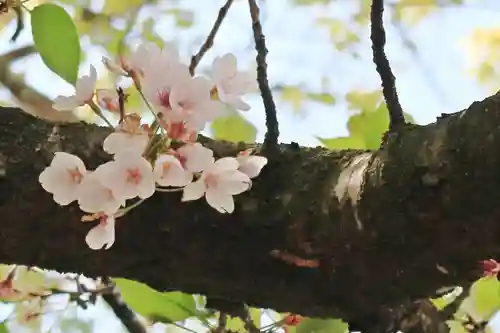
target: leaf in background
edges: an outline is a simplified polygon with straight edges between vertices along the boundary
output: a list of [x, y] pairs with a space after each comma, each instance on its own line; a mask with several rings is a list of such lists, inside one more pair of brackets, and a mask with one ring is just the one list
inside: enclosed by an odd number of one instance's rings
[[344, 137], [330, 138], [324, 139], [326, 138], [316, 137], [322, 144], [328, 148], [333, 150], [352, 149], [365, 149], [366, 145], [362, 137], [352, 136], [348, 137]]
[[476, 313], [483, 318], [488, 319], [496, 312], [500, 309], [500, 282], [496, 278], [492, 278], [484, 277], [475, 282], [471, 287], [469, 296], [472, 302], [471, 306], [473, 306]]
[[281, 89], [280, 97], [283, 101], [291, 104], [295, 112], [297, 112], [301, 109], [305, 97], [302, 91], [299, 87], [293, 86], [286, 86]]
[[382, 101], [383, 97], [380, 91], [376, 90], [377, 91], [370, 91], [366, 92], [362, 91], [352, 91], [346, 94], [345, 98], [348, 105], [349, 110], [365, 112], [366, 111], [371, 111], [375, 110], [381, 101]]
[[31, 23], [33, 39], [36, 47], [44, 63], [55, 73], [68, 82], [74, 85], [77, 79], [80, 60], [80, 54], [81, 50], [79, 36], [75, 25], [70, 15], [61, 7], [54, 4], [49, 3], [36, 6], [31, 13]]
[[327, 4], [331, 1], [329, 0], [293, 0], [293, 4], [296, 5], [308, 5], [323, 4]]
[[214, 138], [218, 140], [224, 140], [236, 142], [245, 142], [250, 143], [255, 142], [257, 132], [256, 127], [237, 112], [229, 116], [225, 117], [221, 117], [212, 122], [211, 128]]
[[113, 15], [117, 15], [124, 14], [128, 12], [133, 10], [137, 10], [137, 7], [141, 5], [144, 1], [142, 0], [106, 0], [105, 5], [102, 11], [104, 14]]
[[365, 112], [351, 116], [348, 121], [348, 126], [351, 136], [362, 138], [367, 149], [375, 149], [379, 148], [383, 134], [387, 131], [389, 123], [389, 116], [385, 104], [381, 104], [375, 111]]
[[0, 333], [9, 333], [9, 330], [8, 330], [6, 322], [5, 321], [1, 323], [0, 324]]
[[326, 93], [308, 93], [307, 96], [307, 98], [313, 101], [325, 104], [331, 105], [335, 104], [336, 100], [334, 96], [330, 94]]
[[347, 333], [348, 325], [342, 321], [337, 319], [319, 319], [305, 318], [295, 329], [295, 333]]
[[147, 318], [158, 322], [169, 323], [184, 320], [191, 317], [197, 316], [199, 312], [196, 307], [195, 301], [193, 296], [179, 292], [170, 292], [162, 293], [155, 290], [144, 284], [131, 280], [120, 278], [114, 278], [113, 280], [117, 285], [125, 301], [134, 311]]
[[438, 5], [436, 0], [400, 0], [395, 4], [394, 9], [394, 16], [397, 21], [402, 21], [408, 25], [413, 26], [421, 22], [422, 18], [423, 19], [434, 10], [438, 8], [437, 5]]
[[[248, 332], [246, 331], [244, 322], [239, 318], [235, 317], [229, 317], [227, 321], [227, 325], [226, 327], [228, 331], [235, 332], [239, 332], [243, 333]], [[261, 322], [261, 310], [256, 308], [250, 308], [249, 310], [252, 321], [258, 329], [261, 325], [260, 320]]]
[[179, 8], [176, 9], [171, 9], [167, 10], [167, 13], [173, 15], [175, 18], [176, 22], [176, 26], [182, 28], [191, 28], [194, 22], [194, 12], [190, 10], [182, 9], [177, 9]]

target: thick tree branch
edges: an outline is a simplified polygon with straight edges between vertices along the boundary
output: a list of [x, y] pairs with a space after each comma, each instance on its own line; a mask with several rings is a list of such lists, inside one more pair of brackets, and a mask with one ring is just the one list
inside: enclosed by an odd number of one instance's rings
[[372, 0], [371, 11], [371, 36], [373, 56], [373, 60], [376, 66], [376, 69], [381, 79], [382, 88], [390, 119], [389, 130], [393, 130], [397, 127], [405, 123], [404, 115], [398, 96], [396, 88], [395, 79], [388, 60], [384, 50], [386, 39], [386, 35], [383, 23], [384, 0]]
[[[47, 141], [54, 126], [13, 109], [0, 109], [0, 154], [6, 158], [6, 174], [0, 181], [0, 263], [32, 265], [64, 272], [79, 272], [88, 276], [118, 276], [142, 281], [159, 290], [178, 290], [241, 301], [253, 306], [313, 316], [339, 317], [353, 322], [430, 296], [443, 286], [465, 285], [480, 275], [478, 260], [499, 256], [500, 208], [498, 203], [500, 178], [500, 95], [494, 95], [462, 112], [445, 117], [430, 125], [406, 127], [389, 138], [383, 150], [374, 152], [352, 150], [336, 152], [318, 148], [301, 148], [296, 145], [280, 145], [278, 154], [256, 179], [251, 191], [236, 197], [236, 211], [232, 214], [219, 214], [203, 201], [181, 203], [179, 193], [159, 193], [117, 221], [116, 242], [109, 251], [91, 251], [83, 239], [92, 225], [79, 222], [81, 213], [75, 205], [59, 208], [38, 183], [38, 175], [52, 158], [53, 145]], [[79, 123], [59, 125], [60, 146], [65, 151], [79, 155], [91, 169], [110, 158], [99, 147], [109, 130]], [[245, 146], [205, 140], [220, 155], [233, 155]], [[301, 267], [272, 255], [277, 251], [320, 263]]]

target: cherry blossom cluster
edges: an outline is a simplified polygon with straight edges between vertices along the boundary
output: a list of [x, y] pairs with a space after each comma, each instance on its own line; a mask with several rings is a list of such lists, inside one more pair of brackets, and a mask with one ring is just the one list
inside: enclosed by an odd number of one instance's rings
[[[96, 89], [97, 75], [95, 67], [91, 65], [89, 74], [78, 78], [73, 96], [57, 96], [52, 107], [61, 111], [71, 110], [87, 104], [115, 130], [103, 140], [103, 150], [113, 156], [112, 160], [101, 165], [94, 170], [88, 170], [80, 157], [64, 152], [56, 152], [50, 165], [43, 170], [39, 178], [42, 187], [51, 194], [57, 204], [64, 206], [76, 201], [85, 214], [81, 221], [100, 221], [86, 236], [86, 242], [91, 249], [109, 249], [115, 241], [115, 221], [158, 191], [182, 191], [182, 201], [192, 201], [204, 197], [208, 204], [221, 213], [232, 213], [235, 208], [233, 196], [249, 190], [253, 179], [267, 163], [266, 157], [253, 155], [249, 150], [240, 152], [238, 156], [215, 159], [213, 151], [196, 141], [198, 134], [208, 123], [225, 114], [228, 105], [243, 112], [251, 108], [241, 97], [256, 88], [256, 77], [254, 71], [238, 71], [236, 58], [232, 53], [216, 58], [213, 62], [210, 78], [190, 75], [188, 66], [180, 61], [177, 50], [169, 43], [162, 48], [153, 43], [143, 43], [127, 58], [122, 58], [118, 64], [104, 57], [103, 64], [113, 73], [129, 78], [154, 116], [152, 124], [143, 124], [140, 115], [125, 112], [125, 97], [121, 89], [116, 90]], [[102, 108], [121, 116], [116, 126], [103, 116]]]

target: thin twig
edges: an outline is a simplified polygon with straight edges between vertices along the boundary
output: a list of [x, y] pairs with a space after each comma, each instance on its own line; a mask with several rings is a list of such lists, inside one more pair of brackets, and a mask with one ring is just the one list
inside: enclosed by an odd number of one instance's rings
[[376, 66], [376, 69], [381, 79], [383, 93], [389, 114], [390, 119], [389, 130], [392, 130], [405, 123], [404, 115], [397, 93], [395, 83], [395, 78], [391, 69], [389, 62], [385, 53], [384, 48], [386, 41], [386, 35], [383, 24], [383, 18], [384, 4], [383, 0], [373, 0], [371, 8], [371, 36], [373, 56], [373, 60]]
[[227, 0], [224, 6], [220, 8], [218, 15], [214, 24], [204, 43], [201, 47], [197, 54], [193, 55], [191, 58], [189, 69], [191, 75], [194, 75], [195, 70], [202, 58], [205, 54], [213, 45], [215, 37], [222, 23], [225, 18], [228, 11], [234, 0]]
[[268, 52], [265, 42], [265, 36], [263, 35], [262, 28], [259, 17], [259, 9], [255, 1], [256, 0], [248, 0], [250, 9], [255, 46], [257, 53], [256, 59], [257, 65], [257, 79], [266, 114], [266, 125], [267, 131], [265, 137], [263, 146], [264, 150], [275, 151], [278, 147], [278, 143], [279, 131], [276, 107], [268, 81], [267, 74], [267, 69], [266, 56]]
[[117, 317], [127, 329], [131, 333], [147, 333], [147, 328], [138, 320], [138, 316], [128, 306], [123, 299], [116, 285], [108, 278], [105, 277], [101, 280], [107, 285], [112, 286], [112, 291], [108, 293], [103, 293], [102, 296], [103, 300], [108, 304], [113, 311]]

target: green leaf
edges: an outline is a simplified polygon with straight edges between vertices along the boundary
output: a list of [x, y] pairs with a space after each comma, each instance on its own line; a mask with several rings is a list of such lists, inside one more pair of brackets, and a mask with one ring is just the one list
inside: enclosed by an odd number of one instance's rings
[[60, 6], [50, 3], [45, 3], [34, 8], [31, 13], [31, 21], [32, 33], [35, 46], [47, 67], [62, 78], [73, 85], [76, 83], [80, 61], [80, 52], [81, 50], [79, 36], [75, 25], [70, 15]]
[[330, 94], [326, 93], [309, 93], [308, 92], [307, 97], [312, 100], [320, 103], [332, 105], [335, 104], [336, 101], [335, 97]]
[[348, 137], [342, 137], [332, 138], [324, 139], [326, 138], [316, 137], [322, 144], [328, 148], [333, 150], [350, 149], [365, 149], [366, 145], [362, 137], [352, 136]]
[[477, 313], [483, 318], [488, 319], [495, 313], [499, 310], [500, 306], [500, 282], [496, 278], [484, 277], [475, 282], [471, 287], [470, 292], [470, 297], [472, 301], [472, 305]]
[[296, 328], [295, 332], [298, 333], [347, 333], [348, 325], [342, 321], [337, 319], [317, 319], [307, 318], [299, 324]]
[[0, 323], [0, 333], [8, 333], [9, 331], [7, 327], [5, 320], [4, 322]]
[[169, 323], [183, 320], [198, 315], [199, 311], [197, 310], [194, 297], [191, 295], [178, 292], [168, 292], [164, 293], [156, 291], [145, 284], [130, 280], [121, 278], [114, 278], [113, 280], [117, 285], [126, 303], [136, 312], [145, 317], [158, 322]]
[[133, 10], [138, 10], [138, 8], [136, 8], [145, 2], [142, 0], [106, 0], [105, 5], [102, 11], [104, 14], [113, 15], [118, 15], [123, 14], [129, 12]]
[[214, 122], [213, 120], [211, 127], [214, 138], [218, 140], [224, 140], [236, 142], [255, 142], [257, 132], [256, 128], [253, 124], [248, 121], [237, 112], [229, 116], [217, 118]]
[[[242, 333], [247, 332], [244, 322], [239, 318], [237, 317], [229, 317], [227, 321], [227, 323], [226, 327], [228, 331], [235, 332], [240, 332]], [[256, 308], [250, 308], [249, 311], [252, 321], [257, 328], [260, 328], [261, 314], [261, 310]]]

